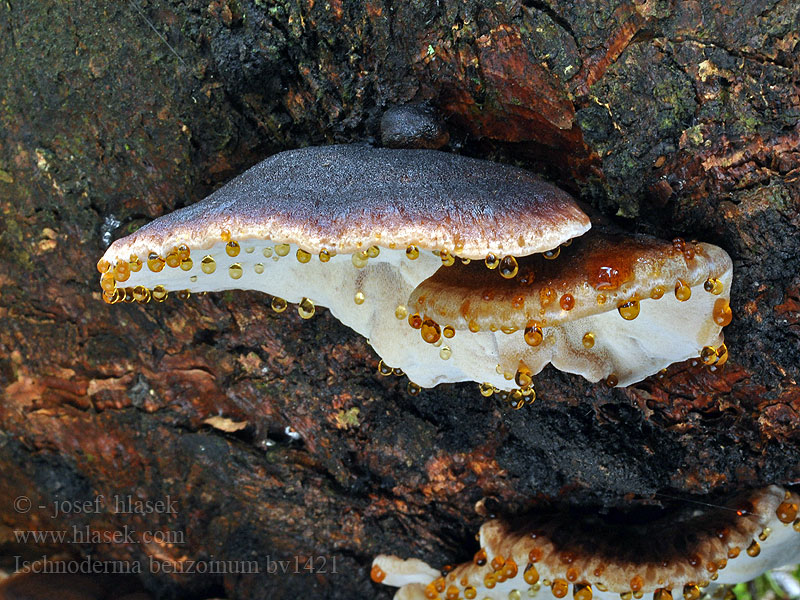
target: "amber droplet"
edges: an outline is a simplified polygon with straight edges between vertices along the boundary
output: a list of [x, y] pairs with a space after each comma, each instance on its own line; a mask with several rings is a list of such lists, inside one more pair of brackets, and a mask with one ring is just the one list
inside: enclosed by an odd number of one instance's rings
[[359, 291], [355, 293], [354, 298], [354, 303], [357, 305], [362, 305], [365, 301], [365, 295], [363, 291]]
[[395, 317], [399, 320], [405, 319], [408, 314], [407, 308], [403, 305], [398, 305], [395, 310]]
[[529, 563], [527, 567], [523, 573], [523, 580], [530, 585], [536, 584], [539, 580], [539, 574], [537, 570], [533, 564]]
[[683, 302], [688, 300], [691, 296], [691, 289], [684, 281], [679, 279], [676, 283], [675, 288], [675, 296], [679, 301]]
[[598, 267], [598, 268], [593, 281], [591, 281], [592, 286], [598, 290], [614, 290], [618, 289], [622, 282], [623, 277], [619, 270], [615, 267], [606, 265]]
[[553, 596], [557, 598], [561, 598], [565, 597], [569, 590], [569, 586], [566, 580], [562, 579], [557, 579], [553, 581], [551, 589]]
[[729, 548], [727, 555], [729, 559], [734, 559], [739, 556], [739, 555], [741, 551], [739, 547], [734, 546], [734, 547]]
[[754, 557], [758, 556], [760, 554], [761, 550], [759, 543], [755, 540], [753, 540], [746, 550], [746, 552], [749, 556]]
[[440, 256], [443, 266], [449, 267], [453, 265], [455, 261], [455, 257], [447, 251], [441, 251]]
[[628, 320], [633, 320], [639, 315], [640, 311], [640, 304], [638, 300], [632, 300], [617, 307], [620, 315], [623, 319]]
[[373, 565], [370, 574], [372, 580], [377, 583], [381, 583], [386, 577], [386, 573], [377, 565]]
[[185, 301], [189, 299], [190, 295], [190, 294], [189, 290], [182, 290], [177, 292], [177, 296], [179, 300]]
[[635, 575], [630, 581], [630, 587], [632, 592], [636, 592], [641, 591], [644, 583], [643, 578], [639, 575]]
[[380, 253], [380, 249], [378, 246], [374, 245], [372, 246], [371, 246], [367, 249], [366, 253], [369, 258], [376, 258], [378, 257]]
[[413, 382], [409, 382], [407, 386], [407, 391], [410, 395], [415, 396], [419, 394], [421, 390], [420, 386], [416, 384]]
[[160, 272], [164, 267], [165, 263], [164, 259], [160, 257], [157, 253], [151, 252], [148, 256], [147, 264], [149, 269], [154, 272]]
[[423, 319], [417, 312], [408, 316], [408, 322], [411, 327], [415, 329], [420, 329], [423, 324]]
[[787, 524], [792, 523], [798, 514], [798, 504], [787, 500], [781, 503], [776, 510], [776, 516], [782, 523]]
[[501, 555], [496, 555], [491, 562], [491, 567], [496, 571], [500, 570], [505, 564], [505, 558]]
[[287, 301], [285, 299], [278, 297], [273, 297], [271, 301], [271, 307], [273, 311], [277, 313], [281, 313], [285, 311], [288, 305]]
[[114, 277], [117, 282], [122, 282], [127, 281], [130, 275], [130, 268], [128, 262], [120, 260], [116, 264], [114, 268]]
[[556, 297], [556, 293], [551, 287], [545, 287], [540, 290], [540, 303], [543, 308], [546, 307], [554, 301]]
[[378, 366], [378, 373], [382, 376], [389, 376], [393, 373], [393, 369], [384, 363], [383, 360], [380, 360]]
[[703, 363], [708, 366], [712, 365], [716, 363], [718, 358], [717, 354], [716, 349], [710, 346], [704, 346], [700, 352], [700, 358]]
[[134, 300], [140, 303], [145, 303], [149, 302], [151, 298], [151, 294], [150, 290], [143, 286], [139, 285], [139, 286], [134, 287], [133, 292]]
[[494, 387], [490, 384], [485, 382], [480, 384], [479, 385], [479, 390], [482, 396], [486, 397], [490, 397], [494, 392]]
[[129, 268], [131, 272], [139, 272], [142, 267], [142, 262], [137, 255], [131, 254], [129, 261]]
[[551, 250], [549, 250], [544, 252], [543, 255], [545, 259], [552, 260], [557, 259], [560, 254], [561, 248], [560, 246], [556, 248]]
[[473, 600], [475, 599], [477, 595], [477, 591], [475, 587], [471, 586], [466, 586], [464, 589], [464, 596], [466, 600]]
[[473, 558], [473, 562], [478, 566], [484, 566], [487, 561], [487, 554], [485, 549], [481, 548], [478, 552], [476, 552]]
[[113, 272], [107, 271], [101, 276], [100, 281], [100, 285], [103, 290], [109, 292], [113, 292], [116, 286]]
[[416, 260], [419, 256], [419, 251], [418, 247], [414, 245], [409, 245], [406, 250], [406, 255], [408, 259], [412, 260]]
[[243, 271], [241, 264], [237, 263], [233, 263], [229, 268], [229, 274], [232, 279], [238, 279], [242, 277]]
[[724, 288], [723, 283], [719, 279], [713, 278], [708, 278], [704, 283], [704, 290], [715, 295], [721, 294]]
[[543, 340], [543, 333], [541, 324], [537, 321], [533, 320], [528, 322], [524, 331], [524, 339], [527, 344], [534, 347], [540, 345]]
[[606, 301], [607, 300], [605, 295], [603, 294], [598, 294], [597, 299], [597, 304], [600, 305], [604, 305]]
[[298, 248], [296, 252], [296, 257], [299, 262], [304, 264], [309, 262], [311, 258], [311, 254], [302, 249]]
[[721, 344], [716, 350], [717, 357], [716, 366], [719, 367], [723, 366], [727, 362], [729, 355], [728, 350], [726, 344]]
[[311, 300], [305, 297], [303, 297], [298, 305], [298, 313], [302, 319], [309, 319], [314, 316], [315, 312], [315, 306]]
[[530, 387], [533, 383], [532, 376], [530, 370], [523, 366], [520, 366], [515, 375], [515, 383], [521, 388], [526, 388]]
[[536, 547], [531, 549], [529, 553], [529, 562], [534, 563], [539, 562], [543, 556], [543, 552], [540, 548]]
[[156, 285], [152, 290], [152, 299], [158, 302], [164, 302], [168, 296], [168, 293], [165, 288], [161, 285]]
[[559, 301], [560, 307], [561, 305], [562, 310], [567, 311], [571, 310], [574, 307], [575, 303], [574, 297], [570, 294], [566, 294], [562, 295]]
[[484, 586], [489, 589], [491, 589], [495, 587], [497, 583], [497, 577], [494, 572], [487, 572], [484, 576]]
[[478, 323], [474, 319], [469, 321], [468, 326], [469, 331], [473, 333], [476, 333], [480, 331], [480, 327]]
[[716, 324], [722, 327], [727, 326], [732, 321], [732, 312], [729, 304], [727, 300], [721, 298], [715, 301], [713, 312], [713, 318]]
[[499, 267], [499, 272], [502, 277], [506, 279], [510, 279], [516, 276], [519, 270], [517, 261], [515, 257], [511, 256], [505, 256], [501, 261]]
[[653, 596], [653, 600], [674, 600], [672, 595], [671, 590], [664, 588], [657, 588], [654, 592]]
[[226, 245], [225, 249], [228, 256], [235, 257], [239, 255], [240, 251], [240, 245], [235, 241], [229, 241]]
[[651, 292], [650, 297], [652, 299], [657, 299], [655, 300], [662, 298], [665, 292], [664, 288], [660, 286], [655, 286]]
[[686, 584], [683, 589], [683, 596], [684, 600], [698, 600], [701, 596], [701, 590], [697, 585], [693, 584]]
[[207, 254], [201, 261], [201, 270], [207, 274], [211, 274], [215, 272], [216, 268], [216, 263], [213, 257]]
[[441, 333], [439, 325], [431, 319], [425, 319], [422, 324], [420, 329], [423, 340], [430, 344], [436, 343], [441, 338]]
[[331, 257], [330, 253], [325, 249], [324, 248], [320, 251], [319, 256], [320, 263], [321, 262], [326, 263], [330, 261]]
[[772, 531], [770, 527], [765, 527], [759, 534], [758, 536], [759, 540], [763, 541], [767, 540]]
[[591, 600], [593, 595], [591, 585], [583, 583], [585, 584], [576, 584], [573, 589], [573, 596], [574, 600]]
[[358, 252], [352, 255], [351, 258], [352, 264], [357, 268], [363, 268], [367, 265], [368, 261], [368, 257], [365, 251], [361, 251], [363, 252]]
[[506, 562], [502, 569], [503, 575], [507, 579], [513, 579], [518, 573], [518, 567], [516, 563], [513, 558], [509, 558]]
[[256, 263], [254, 266], [254, 271], [258, 274], [262, 274], [264, 271], [264, 265], [261, 263]]
[[165, 262], [171, 268], [175, 268], [179, 266], [181, 261], [181, 257], [179, 252], [177, 248], [174, 248], [167, 254]]
[[110, 269], [111, 266], [109, 261], [108, 261], [104, 259], [100, 259], [97, 263], [96, 267], [99, 273], [103, 274]]
[[489, 253], [485, 258], [485, 264], [487, 268], [493, 270], [497, 268], [500, 264], [500, 260], [494, 253]]
[[442, 333], [444, 337], [449, 339], [454, 337], [455, 333], [455, 329], [453, 327], [448, 325], [444, 327]]
[[284, 257], [287, 256], [290, 250], [290, 245], [285, 243], [276, 245], [274, 250], [276, 255], [280, 257]]
[[443, 346], [440, 350], [439, 355], [442, 360], [448, 360], [452, 355], [452, 351], [449, 346]]
[[612, 373], [613, 374], [608, 375], [605, 381], [606, 385], [610, 388], [616, 387], [617, 386], [619, 382], [618, 378], [616, 374]]
[[264, 247], [262, 251], [264, 257], [267, 258], [271, 258], [273, 255], [273, 249], [270, 247]]
[[191, 258], [187, 257], [183, 259], [182, 259], [179, 266], [180, 266], [181, 270], [186, 271], [190, 271], [193, 267], [193, 262]]
[[593, 347], [595, 343], [595, 335], [591, 332], [589, 332], [584, 335], [582, 339], [582, 343], [585, 348], [589, 349]]

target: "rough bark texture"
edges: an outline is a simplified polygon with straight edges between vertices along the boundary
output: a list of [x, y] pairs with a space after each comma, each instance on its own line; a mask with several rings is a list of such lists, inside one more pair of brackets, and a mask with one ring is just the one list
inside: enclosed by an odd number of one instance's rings
[[[18, 554], [12, 530], [84, 528], [184, 531], [184, 545], [145, 543], [69, 547], [97, 557], [131, 560], [259, 560], [259, 575], [166, 575], [145, 569], [146, 584], [164, 594], [227, 593], [230, 598], [390, 597], [367, 577], [372, 556], [382, 551], [417, 556], [439, 564], [465, 559], [475, 550], [473, 536], [487, 511], [519, 510], [543, 495], [578, 504], [622, 504], [642, 498], [704, 494], [800, 479], [800, 91], [800, 10], [795, 0], [669, 1], [566, 3], [551, 1], [234, 0], [101, 2], [93, 8], [71, 1], [0, 3], [0, 301], [0, 507], [9, 554]], [[102, 304], [94, 264], [110, 241], [158, 215], [193, 202], [258, 160], [283, 148], [376, 138], [381, 111], [392, 104], [430, 99], [449, 119], [452, 149], [539, 170], [630, 230], [700, 239], [722, 245], [735, 260], [734, 321], [725, 331], [731, 361], [715, 374], [687, 362], [631, 388], [611, 390], [547, 368], [536, 380], [539, 400], [520, 412], [479, 395], [475, 385], [447, 385], [409, 397], [402, 379], [375, 376], [377, 360], [367, 344], [325, 312], [305, 322], [291, 311], [275, 316], [256, 293], [227, 293], [150, 306]], [[132, 516], [113, 512], [112, 495], [175, 500], [177, 512]], [[265, 571], [270, 560], [327, 559], [327, 573], [274, 574]], [[100, 494], [107, 500], [102, 510], [50, 518], [53, 500], [93, 500]], [[204, 422], [217, 415], [248, 424], [231, 434]], [[15, 497], [30, 496], [33, 510], [14, 510]], [[302, 436], [298, 442], [282, 434], [288, 426]]]

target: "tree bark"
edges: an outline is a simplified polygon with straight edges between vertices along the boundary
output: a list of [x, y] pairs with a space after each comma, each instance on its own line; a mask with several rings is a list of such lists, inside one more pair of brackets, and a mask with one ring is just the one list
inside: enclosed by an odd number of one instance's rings
[[[422, 558], [436, 565], [467, 559], [486, 511], [520, 511], [542, 496], [580, 505], [621, 505], [652, 497], [702, 495], [800, 480], [800, 90], [800, 10], [795, 0], [597, 2], [570, 8], [554, 1], [226, 0], [105, 2], [89, 9], [76, 1], [0, 4], [0, 242], [0, 390], [0, 505], [8, 554], [20, 554], [14, 530], [136, 530], [137, 542], [68, 546], [99, 559], [141, 561], [147, 584], [162, 594], [225, 593], [231, 598], [390, 597], [390, 591], [369, 581], [370, 559], [381, 551]], [[627, 229], [708, 241], [724, 247], [734, 259], [733, 323], [724, 330], [731, 360], [714, 373], [688, 361], [627, 389], [609, 389], [548, 368], [536, 378], [537, 403], [519, 411], [480, 396], [475, 385], [446, 385], [409, 397], [402, 378], [376, 376], [377, 358], [366, 343], [323, 310], [309, 323], [290, 311], [276, 316], [257, 293], [212, 294], [156, 305], [105, 305], [100, 299], [96, 262], [109, 242], [159, 215], [195, 202], [239, 172], [276, 151], [307, 145], [377, 139], [380, 115], [388, 105], [428, 100], [448, 118], [453, 151], [514, 163], [543, 173]], [[152, 565], [185, 565], [191, 560], [258, 561], [260, 574], [165, 573]], [[127, 515], [115, 510], [115, 498], [173, 502], [173, 510]], [[95, 508], [52, 516], [54, 501], [99, 501]], [[184, 539], [147, 541], [141, 535], [161, 531]], [[276, 561], [289, 561], [289, 574], [269, 572]], [[13, 503], [20, 495], [31, 499], [28, 511]]]

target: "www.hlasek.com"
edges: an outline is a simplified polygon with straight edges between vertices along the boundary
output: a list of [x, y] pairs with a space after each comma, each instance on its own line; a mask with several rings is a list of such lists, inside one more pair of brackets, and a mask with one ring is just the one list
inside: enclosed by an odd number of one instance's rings
[[89, 544], [93, 545], [102, 544], [130, 544], [147, 543], [181, 545], [186, 543], [185, 532], [181, 530], [169, 530], [139, 531], [126, 525], [119, 529], [109, 530], [100, 530], [92, 528], [88, 525], [84, 526], [74, 525], [70, 528], [57, 530], [14, 530], [15, 541], [20, 544], [45, 544], [58, 545], [73, 544], [78, 545]]

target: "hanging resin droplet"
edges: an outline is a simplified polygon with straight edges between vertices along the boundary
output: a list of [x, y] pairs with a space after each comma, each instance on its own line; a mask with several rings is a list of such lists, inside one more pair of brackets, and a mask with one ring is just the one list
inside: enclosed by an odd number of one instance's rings
[[243, 269], [240, 263], [233, 263], [229, 268], [229, 274], [232, 279], [237, 279], [241, 278], [243, 274]]
[[213, 257], [207, 254], [201, 261], [201, 270], [207, 274], [211, 274], [215, 272], [216, 268], [216, 263]]
[[560, 254], [561, 249], [562, 248], [558, 247], [557, 248], [544, 252], [543, 255], [545, 259], [552, 260], [557, 259]]
[[166, 300], [168, 293], [165, 288], [161, 285], [156, 285], [152, 290], [152, 299], [158, 302], [162, 302]]
[[675, 288], [675, 296], [679, 301], [683, 302], [688, 300], [691, 296], [691, 289], [684, 281], [679, 279], [676, 283]]
[[311, 254], [299, 248], [296, 253], [296, 257], [299, 262], [304, 264], [309, 262], [311, 258]]
[[717, 362], [718, 358], [716, 349], [710, 346], [706, 346], [701, 349], [700, 354], [701, 361], [707, 366], [713, 365]]
[[376, 258], [378, 257], [380, 253], [380, 249], [378, 246], [374, 245], [372, 246], [371, 246], [367, 249], [366, 253], [369, 258]]
[[287, 256], [290, 250], [290, 244], [280, 244], [276, 245], [274, 250], [276, 255], [280, 257], [284, 257]]
[[482, 396], [486, 397], [490, 397], [494, 392], [494, 387], [490, 384], [485, 382], [480, 384], [479, 385], [479, 390]]
[[587, 332], [582, 339], [582, 343], [585, 348], [590, 349], [594, 346], [595, 342], [595, 337], [593, 333]]
[[186, 271], [190, 271], [193, 267], [193, 262], [191, 258], [187, 257], [181, 261], [180, 266], [181, 270]]
[[439, 353], [440, 358], [444, 360], [448, 360], [452, 355], [452, 353], [451, 349], [447, 346], [442, 346]]
[[315, 306], [311, 300], [303, 297], [298, 305], [298, 313], [302, 319], [310, 319], [315, 313]]
[[271, 307], [273, 311], [277, 313], [281, 313], [285, 311], [288, 304], [286, 300], [282, 298], [278, 297], [273, 297], [271, 301]]
[[420, 330], [423, 340], [431, 344], [437, 343], [441, 336], [440, 328], [437, 323], [430, 319], [425, 319], [422, 323]]
[[368, 257], [366, 253], [362, 251], [354, 254], [351, 257], [352, 264], [357, 268], [362, 268], [366, 266], [368, 262]]
[[408, 316], [408, 322], [411, 327], [415, 329], [420, 329], [423, 324], [423, 319], [417, 312]]
[[718, 295], [722, 293], [724, 289], [724, 285], [719, 279], [715, 278], [708, 278], [704, 283], [704, 290], [715, 295]]
[[419, 394], [421, 390], [420, 386], [412, 382], [409, 382], [407, 386], [407, 390], [410, 395], [415, 396]]
[[639, 315], [640, 311], [640, 304], [638, 300], [633, 300], [626, 303], [622, 304], [618, 307], [618, 311], [620, 315], [623, 319], [628, 320], [633, 320]]
[[512, 256], [505, 256], [501, 261], [499, 267], [499, 272], [502, 277], [506, 279], [510, 279], [514, 277], [519, 273], [518, 264], [516, 258]]
[[264, 266], [262, 263], [258, 263], [254, 265], [254, 271], [258, 274], [262, 274], [264, 271]]
[[164, 267], [165, 263], [164, 259], [160, 257], [157, 253], [150, 253], [147, 260], [148, 267], [151, 271], [156, 272], [160, 272]]
[[727, 326], [732, 321], [732, 312], [729, 304], [727, 300], [721, 298], [715, 301], [713, 312], [713, 318], [716, 324], [722, 327]]
[[494, 254], [490, 253], [485, 258], [485, 264], [487, 268], [493, 270], [498, 267], [500, 263], [500, 259]]
[[534, 347], [540, 345], [543, 340], [543, 333], [541, 325], [538, 321], [533, 320], [528, 322], [524, 331], [524, 339], [527, 344]]
[[365, 301], [365, 294], [361, 291], [359, 291], [355, 293], [354, 298], [354, 303], [357, 305], [362, 305]]
[[328, 250], [323, 248], [320, 252], [319, 254], [319, 258], [320, 262], [326, 263], [330, 261], [331, 257], [331, 255], [328, 251]]
[[417, 259], [419, 255], [419, 250], [416, 246], [412, 245], [411, 245], [407, 247], [406, 251], [406, 255], [408, 259], [413, 260]]
[[239, 255], [240, 251], [240, 245], [235, 241], [229, 241], [226, 245], [226, 251], [227, 255], [231, 257], [235, 257]]
[[405, 319], [407, 317], [408, 313], [407, 308], [403, 305], [398, 305], [395, 310], [395, 317], [399, 320]]

